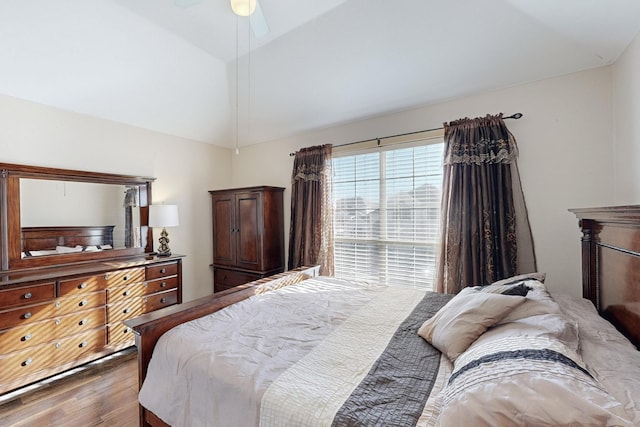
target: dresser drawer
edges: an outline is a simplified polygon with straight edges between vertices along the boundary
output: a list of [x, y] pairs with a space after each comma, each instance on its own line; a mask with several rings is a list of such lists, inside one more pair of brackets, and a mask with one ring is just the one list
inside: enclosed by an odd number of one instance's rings
[[0, 372], [2, 372], [3, 382], [9, 382], [20, 377], [70, 361], [101, 348], [105, 346], [106, 342], [105, 328], [101, 328], [85, 333], [63, 338], [54, 342], [40, 345], [24, 350], [6, 354], [0, 357]]
[[157, 310], [164, 307], [172, 305], [177, 304], [178, 299], [177, 290], [154, 294], [143, 298], [144, 302], [143, 308], [145, 313]]
[[178, 285], [178, 279], [177, 275], [172, 277], [148, 281], [145, 294], [147, 294], [175, 289], [177, 289]]
[[135, 341], [135, 337], [132, 329], [124, 324], [123, 322], [118, 322], [113, 324], [108, 327], [108, 345], [113, 346], [118, 346], [126, 344], [134, 345]]
[[46, 303], [16, 308], [0, 312], [0, 324], [4, 328], [9, 328], [68, 314], [106, 305], [106, 293], [103, 291], [89, 294], [58, 299]]
[[126, 269], [110, 272], [106, 274], [107, 280], [107, 287], [110, 288], [125, 286], [132, 283], [143, 282], [145, 279], [145, 267], [135, 267], [137, 268]]
[[107, 290], [107, 298], [108, 304], [111, 304], [136, 298], [140, 296], [144, 295], [148, 287], [145, 282], [141, 282], [122, 287], [116, 288], [112, 288]]
[[86, 310], [106, 305], [106, 293], [103, 291], [87, 294], [57, 299], [55, 303], [58, 310], [58, 315], [68, 314], [82, 310]]
[[99, 275], [80, 278], [64, 280], [59, 281], [58, 286], [58, 296], [63, 297], [61, 296], [75, 295], [102, 290], [106, 288], [107, 284], [106, 275]]
[[0, 332], [0, 349], [5, 353], [11, 352], [24, 349], [40, 344], [51, 341], [57, 337], [63, 337], [83, 332], [105, 325], [106, 313], [105, 306], [85, 312], [63, 316], [14, 328]]
[[177, 275], [178, 271], [178, 263], [176, 262], [169, 263], [151, 266], [147, 267], [146, 272], [146, 279], [151, 280], [164, 277]]
[[0, 309], [31, 304], [52, 299], [55, 297], [55, 283], [51, 282], [42, 284], [25, 287], [9, 289], [0, 291]]
[[214, 282], [215, 290], [218, 291], [256, 280], [264, 277], [259, 274], [253, 274], [218, 268], [215, 268], [214, 273]]
[[114, 324], [140, 315], [144, 313], [142, 297], [137, 297], [133, 298], [130, 298], [126, 300], [107, 305], [107, 320], [109, 324]]
[[107, 310], [107, 318], [109, 324], [114, 324], [140, 315], [152, 311], [168, 306], [176, 304], [178, 299], [177, 290], [153, 294], [148, 296], [135, 297], [108, 305]]
[[108, 302], [109, 304], [133, 298], [164, 291], [175, 289], [177, 289], [178, 281], [176, 276], [170, 278], [160, 279], [142, 283], [133, 284], [125, 287], [110, 289], [107, 292]]

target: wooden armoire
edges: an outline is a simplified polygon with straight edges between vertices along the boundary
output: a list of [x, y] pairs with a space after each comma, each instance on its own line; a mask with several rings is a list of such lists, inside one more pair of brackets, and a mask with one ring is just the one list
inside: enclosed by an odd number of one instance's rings
[[214, 292], [219, 292], [261, 278], [284, 271], [284, 215], [283, 196], [284, 188], [266, 186], [210, 191], [212, 201], [213, 245]]

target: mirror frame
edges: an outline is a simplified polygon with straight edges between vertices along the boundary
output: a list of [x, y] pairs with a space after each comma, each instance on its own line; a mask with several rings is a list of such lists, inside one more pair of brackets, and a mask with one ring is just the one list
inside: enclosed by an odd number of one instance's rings
[[[109, 259], [139, 255], [152, 252], [153, 247], [152, 229], [148, 226], [148, 207], [151, 203], [151, 186], [155, 178], [53, 168], [0, 163], [0, 270], [7, 271], [75, 263], [78, 262]], [[109, 251], [73, 253], [23, 259], [21, 255], [22, 249], [20, 205], [20, 178], [113, 184], [139, 187], [140, 217], [140, 224], [143, 233], [146, 226], [146, 247], [130, 248], [117, 248]]]

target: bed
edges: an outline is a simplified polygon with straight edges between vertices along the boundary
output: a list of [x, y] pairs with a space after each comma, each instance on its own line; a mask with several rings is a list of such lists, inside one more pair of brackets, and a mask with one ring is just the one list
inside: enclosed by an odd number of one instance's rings
[[113, 248], [113, 233], [115, 226], [111, 225], [105, 226], [58, 226], [36, 227], [21, 227], [21, 238], [22, 258], [75, 253], [78, 252], [84, 252], [99, 251]]
[[540, 273], [507, 279], [484, 287], [468, 288], [454, 296], [314, 276], [315, 269], [300, 269], [244, 285], [241, 289], [222, 293], [146, 315], [128, 323], [136, 332], [141, 390], [139, 395], [141, 426], [186, 425], [259, 425], [264, 426], [341, 425], [620, 425], [640, 425], [640, 353], [637, 349], [640, 260], [640, 206], [574, 210], [582, 230], [583, 299], [549, 294]]

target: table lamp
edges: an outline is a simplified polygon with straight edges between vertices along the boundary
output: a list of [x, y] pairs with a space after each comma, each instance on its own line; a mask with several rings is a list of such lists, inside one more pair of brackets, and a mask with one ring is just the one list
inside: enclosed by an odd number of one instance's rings
[[159, 240], [159, 246], [157, 252], [157, 256], [169, 256], [172, 254], [168, 244], [169, 242], [168, 234], [165, 227], [173, 227], [179, 225], [179, 217], [177, 205], [149, 205], [149, 226], [154, 228], [158, 227], [162, 227], [162, 231]]

